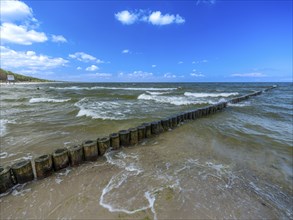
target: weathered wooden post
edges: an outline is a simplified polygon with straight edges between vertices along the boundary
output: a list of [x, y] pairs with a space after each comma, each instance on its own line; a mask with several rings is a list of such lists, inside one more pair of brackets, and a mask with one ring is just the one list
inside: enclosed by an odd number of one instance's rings
[[145, 136], [146, 138], [150, 138], [152, 136], [151, 125], [150, 123], [143, 123], [142, 126], [145, 126], [146, 130], [145, 132]]
[[110, 138], [108, 137], [104, 137], [102, 138], [98, 138], [98, 147], [99, 155], [102, 156], [104, 155], [108, 148], [110, 148]]
[[57, 171], [62, 169], [68, 167], [69, 163], [68, 150], [65, 148], [60, 148], [55, 150], [52, 156], [53, 156], [53, 162], [54, 170]]
[[113, 150], [118, 150], [116, 149], [120, 148], [120, 143], [119, 134], [117, 133], [113, 133], [111, 134], [110, 135], [110, 146], [111, 146]]
[[68, 150], [70, 164], [72, 167], [80, 165], [82, 162], [83, 164], [84, 158], [84, 154], [82, 146], [78, 145], [74, 145], [76, 146], [71, 146]]
[[12, 187], [13, 187], [14, 184], [12, 179], [11, 172], [11, 168], [9, 167], [4, 167], [0, 166], [0, 194], [1, 194], [5, 192]]
[[127, 130], [121, 130], [120, 132], [119, 130], [120, 145], [126, 147], [130, 145], [130, 132]]
[[151, 130], [152, 134], [155, 134], [156, 135], [160, 133], [158, 121], [155, 121], [151, 123]]
[[86, 140], [88, 141], [83, 142], [83, 146], [84, 156], [85, 161], [96, 161], [98, 157], [98, 150], [97, 141], [90, 140]]
[[37, 157], [37, 158], [34, 159], [36, 175], [37, 179], [42, 179], [47, 177], [51, 175], [52, 175], [53, 171], [53, 167], [52, 156], [48, 154]]
[[140, 141], [144, 139], [146, 135], [145, 136], [146, 130], [146, 126], [142, 125], [137, 127], [138, 131], [138, 141]]
[[136, 128], [131, 128], [129, 129], [130, 137], [130, 145], [136, 145], [138, 142], [138, 129]]
[[33, 180], [34, 178], [33, 170], [31, 161], [29, 160], [21, 160], [21, 161], [14, 164], [13, 164], [11, 168], [14, 176], [16, 180], [17, 183], [22, 184]]

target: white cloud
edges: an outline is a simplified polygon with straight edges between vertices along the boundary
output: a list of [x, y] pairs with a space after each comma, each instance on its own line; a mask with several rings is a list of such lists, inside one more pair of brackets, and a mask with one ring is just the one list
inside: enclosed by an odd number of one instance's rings
[[154, 64], [150, 67], [154, 68], [158, 65], [154, 65]]
[[31, 8], [27, 6], [24, 2], [19, 1], [3, 0], [4, 1], [1, 0], [0, 3], [1, 22], [6, 22], [19, 21], [30, 18], [31, 20], [33, 17], [33, 12]]
[[206, 76], [200, 73], [199, 74], [195, 73], [191, 73], [190, 76], [195, 77], [204, 77]]
[[175, 78], [178, 77], [174, 74], [170, 73], [166, 73], [165, 75], [164, 73], [164, 78]]
[[129, 25], [135, 23], [137, 21], [138, 17], [138, 15], [134, 13], [132, 13], [126, 10], [119, 12], [115, 14], [116, 19], [120, 21], [123, 24]]
[[41, 32], [38, 32], [34, 30], [28, 30], [26, 26], [20, 26], [10, 23], [3, 23], [0, 28], [1, 35], [1, 39], [2, 43], [12, 43], [24, 45], [30, 45], [33, 43], [39, 43], [47, 41], [48, 39], [45, 33]]
[[82, 62], [95, 62], [99, 64], [102, 63], [103, 63], [105, 62], [101, 60], [96, 58], [96, 57], [93, 56], [85, 53], [83, 52], [77, 52], [73, 54], [69, 54], [69, 57], [73, 59], [75, 59]]
[[252, 72], [254, 73], [249, 73], [237, 74], [233, 74], [230, 76], [235, 77], [248, 77], [255, 78], [260, 77], [264, 77], [268, 76], [264, 74], [259, 72]]
[[107, 78], [112, 77], [112, 74], [110, 73], [97, 73], [90, 76], [93, 76], [103, 78]]
[[179, 61], [178, 64], [183, 64], [183, 61]]
[[26, 72], [32, 74], [39, 73], [43, 73], [43, 71], [45, 71], [56, 68], [64, 66], [68, 61], [60, 57], [54, 58], [44, 55], [39, 54], [41, 55], [36, 54], [36, 52], [32, 51], [16, 51], [6, 47], [2, 46], [0, 47], [1, 55], [1, 67], [5, 69], [15, 71], [19, 71], [23, 73]]
[[[44, 42], [48, 40], [48, 38], [46, 34], [42, 32], [38, 32], [36, 29], [38, 28], [40, 24], [37, 19], [33, 15], [33, 10], [28, 5], [21, 1], [15, 0], [0, 0], [0, 10], [1, 14], [0, 19], [2, 24], [0, 25], [1, 31], [1, 37], [2, 43], [8, 43], [26, 45], [30, 45], [34, 43], [40, 43]], [[67, 42], [65, 38], [61, 35], [52, 35], [51, 39], [53, 43], [54, 42]]]
[[162, 15], [160, 11], [155, 11], [157, 12], [152, 12], [149, 16], [148, 20], [151, 24], [156, 25], [166, 25], [174, 23], [180, 24], [185, 22], [185, 19], [184, 19], [180, 16], [177, 14], [176, 16], [174, 15], [170, 15], [168, 14]]
[[79, 66], [78, 68], [77, 66], [77, 70], [81, 70], [83, 69]]
[[121, 53], [125, 54], [130, 53], [130, 50], [128, 49], [124, 49]]
[[209, 61], [205, 59], [204, 60], [196, 61], [192, 61], [192, 64], [207, 63]]
[[92, 65], [88, 67], [87, 66], [86, 71], [95, 71], [99, 69], [96, 65]]
[[197, 5], [202, 4], [211, 4], [212, 5], [216, 3], [216, 0], [197, 0], [197, 4], [196, 2]]
[[153, 73], [149, 72], [147, 72], [139, 70], [140, 71], [135, 71], [132, 73], [127, 74], [128, 77], [133, 78], [145, 78], [152, 77], [153, 75]]
[[66, 43], [68, 41], [63, 37], [65, 36], [59, 35], [52, 35], [51, 37], [53, 38], [51, 39], [53, 42], [57, 42], [58, 44], [58, 42], [62, 43]]
[[177, 14], [176, 15], [172, 14], [167, 14], [163, 15], [161, 11], [157, 11], [151, 12], [153, 11], [139, 10], [135, 10], [135, 12], [132, 12], [125, 10], [115, 14], [115, 18], [121, 22], [122, 24], [126, 24], [128, 25], [133, 24], [136, 22], [144, 22], [149, 23], [155, 25], [162, 25], [177, 24], [181, 24], [185, 22], [184, 18]]

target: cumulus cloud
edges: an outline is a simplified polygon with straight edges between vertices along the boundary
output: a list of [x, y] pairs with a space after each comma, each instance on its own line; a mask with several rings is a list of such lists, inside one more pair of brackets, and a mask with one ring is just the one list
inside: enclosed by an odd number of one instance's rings
[[190, 76], [195, 77], [203, 77], [206, 76], [200, 73], [191, 73]]
[[148, 20], [151, 24], [156, 25], [166, 25], [174, 23], [179, 24], [183, 23], [186, 21], [182, 17], [177, 14], [178, 15], [168, 15], [170, 14], [161, 15], [163, 14], [159, 11], [155, 11], [157, 12], [153, 12], [149, 15]]
[[96, 58], [96, 57], [93, 56], [83, 52], [77, 52], [73, 54], [69, 54], [69, 57], [73, 59], [75, 59], [82, 62], [95, 62], [99, 64], [102, 63], [103, 63], [105, 62], [101, 60]]
[[[34, 43], [41, 43], [47, 41], [48, 39], [47, 35], [43, 32], [36, 31], [39, 26], [38, 20], [33, 16], [33, 10], [27, 5], [24, 2], [16, 0], [6, 0], [0, 1], [1, 23], [1, 43], [5, 44], [9, 43], [11, 44], [30, 45]], [[66, 42], [66, 39], [61, 35], [52, 35], [51, 39], [53, 43], [54, 42]]]
[[128, 49], [124, 49], [124, 51], [123, 49], [121, 53], [125, 54], [130, 53], [130, 50]]
[[65, 65], [68, 61], [62, 58], [58, 57], [51, 57], [44, 55], [40, 54], [36, 54], [36, 52], [32, 51], [16, 51], [11, 49], [7, 47], [1, 46], [0, 48], [1, 54], [1, 67], [8, 70], [26, 72], [32, 74], [38, 73], [60, 67], [65, 66]]
[[230, 75], [233, 77], [243, 77], [256, 78], [260, 77], [264, 77], [268, 76], [264, 74], [259, 72], [255, 72], [251, 73], [246, 73], [238, 74], [240, 73], [232, 74]]
[[178, 64], [183, 64], [183, 61], [179, 61]]
[[151, 78], [153, 77], [153, 73], [140, 70], [136, 71], [134, 71], [130, 73], [126, 73], [122, 72], [118, 73], [118, 77], [133, 80], [133, 79], [138, 80], [144, 79]]
[[99, 69], [96, 65], [92, 65], [88, 67], [87, 66], [86, 71], [95, 71]]
[[0, 28], [1, 38], [2, 43], [12, 43], [24, 45], [30, 45], [33, 43], [39, 43], [47, 41], [48, 39], [45, 33], [41, 32], [38, 32], [34, 30], [28, 30], [26, 26], [20, 26], [10, 23], [3, 23]]
[[97, 73], [93, 75], [92, 76], [104, 78], [108, 78], [112, 76], [112, 74], [110, 73]]
[[33, 12], [31, 8], [27, 6], [24, 2], [19, 1], [3, 0], [5, 1], [0, 1], [1, 22], [9, 22], [18, 21], [26, 19], [32, 19], [33, 17]]
[[132, 24], [139, 22], [145, 22], [153, 25], [157, 25], [162, 26], [160, 25], [178, 24], [182, 24], [186, 21], [185, 20], [184, 18], [177, 14], [176, 15], [172, 14], [164, 14], [163, 15], [161, 11], [156, 11], [136, 10], [134, 12], [130, 12], [130, 11], [125, 10], [115, 14], [115, 18], [123, 24], [131, 25]]
[[154, 68], [158, 65], [153, 64], [151, 67]]
[[64, 36], [60, 35], [52, 35], [51, 38], [52, 42], [53, 42], [60, 43], [58, 42], [62, 43], [66, 43], [67, 41]]
[[174, 74], [170, 73], [166, 73], [165, 75], [164, 73], [164, 78], [175, 78], [178, 77]]
[[77, 66], [77, 70], [81, 70], [83, 69], [79, 66], [78, 68]]
[[115, 14], [116, 19], [120, 21], [123, 24], [129, 25], [135, 23], [138, 19], [138, 15], [134, 13], [132, 13], [126, 10], [119, 12]]
[[149, 72], [147, 72], [139, 70], [140, 71], [135, 71], [132, 73], [128, 73], [127, 76], [131, 78], [147, 78], [153, 76], [153, 73]]

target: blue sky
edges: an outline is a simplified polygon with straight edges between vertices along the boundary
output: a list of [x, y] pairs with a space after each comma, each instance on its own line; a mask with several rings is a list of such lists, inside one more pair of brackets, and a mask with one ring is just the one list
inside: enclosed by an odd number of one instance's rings
[[120, 1], [8, 1], [1, 0], [1, 68], [17, 72], [26, 75], [49, 79], [71, 81], [106, 82], [252, 82], [287, 81], [292, 82], [292, 0], [260, 1], [197, 0], [181, 1], [142, 1], [138, 0]]

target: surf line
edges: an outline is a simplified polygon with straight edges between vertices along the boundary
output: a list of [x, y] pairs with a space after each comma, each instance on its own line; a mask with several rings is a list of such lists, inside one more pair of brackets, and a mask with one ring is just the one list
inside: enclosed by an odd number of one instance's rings
[[0, 166], [0, 194], [4, 196], [9, 194], [15, 185], [27, 183], [35, 179], [42, 179], [52, 175], [52, 174], [69, 166], [74, 167], [78, 166], [83, 163], [89, 161], [96, 161], [98, 157], [102, 156], [109, 150], [116, 150], [122, 147], [134, 146], [140, 143], [143, 139], [154, 137], [159, 134], [174, 128], [186, 121], [193, 120], [218, 112], [227, 107], [229, 103], [234, 104], [248, 99], [251, 97], [259, 95], [277, 87], [276, 84], [263, 90], [238, 97], [236, 97], [230, 100], [205, 107], [187, 111], [156, 121], [145, 123], [137, 127], [126, 130], [122, 130], [116, 133], [113, 133], [106, 137], [98, 138], [95, 140], [88, 140], [79, 145], [56, 149], [52, 154], [47, 154], [37, 157], [32, 160], [24, 159], [9, 166]]

